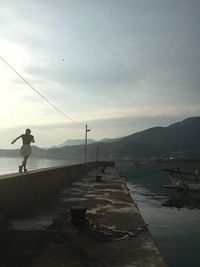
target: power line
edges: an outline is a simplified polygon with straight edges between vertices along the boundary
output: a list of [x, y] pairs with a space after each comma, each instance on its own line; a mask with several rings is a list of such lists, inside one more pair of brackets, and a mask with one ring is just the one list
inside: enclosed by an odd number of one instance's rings
[[12, 67], [9, 63], [0, 56], [0, 58], [7, 66], [8, 64], [8, 67], [14, 71], [26, 84], [32, 88], [30, 89], [32, 89], [44, 100], [50, 105], [57, 111], [61, 114], [66, 118], [70, 120], [78, 125], [82, 127], [83, 125], [78, 122], [74, 120], [69, 116], [67, 115], [61, 110], [52, 103], [45, 97], [36, 89], [26, 80]]

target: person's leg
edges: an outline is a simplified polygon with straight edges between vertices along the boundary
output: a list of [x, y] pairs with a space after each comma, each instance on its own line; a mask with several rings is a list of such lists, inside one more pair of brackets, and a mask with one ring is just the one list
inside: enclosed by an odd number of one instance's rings
[[19, 165], [19, 173], [22, 173], [22, 165]]
[[22, 162], [22, 168], [24, 168], [24, 172], [27, 172], [26, 166], [27, 162], [29, 156], [24, 156], [24, 160]]

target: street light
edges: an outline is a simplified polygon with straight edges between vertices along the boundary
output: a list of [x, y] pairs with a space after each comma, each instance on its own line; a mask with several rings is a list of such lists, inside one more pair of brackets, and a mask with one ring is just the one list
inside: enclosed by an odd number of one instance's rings
[[96, 150], [96, 171], [98, 169], [98, 165], [99, 151], [99, 145], [97, 143]]
[[91, 130], [87, 128], [87, 124], [86, 123], [85, 132], [85, 165], [87, 161], [87, 134], [90, 130], [91, 132]]

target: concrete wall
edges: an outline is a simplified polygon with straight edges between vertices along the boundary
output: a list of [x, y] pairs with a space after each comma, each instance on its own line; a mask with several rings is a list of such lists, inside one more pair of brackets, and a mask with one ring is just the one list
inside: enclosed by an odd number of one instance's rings
[[[56, 167], [49, 168], [32, 171], [27, 174], [15, 174], [5, 175], [0, 177], [0, 215], [4, 214], [7, 216], [13, 216], [26, 213], [26, 211], [30, 209], [32, 205], [36, 200], [41, 199], [46, 197], [50, 194], [58, 191], [63, 187], [69, 185], [92, 169], [96, 168], [96, 162], [90, 162], [86, 164], [80, 164], [68, 166]], [[109, 165], [113, 166], [115, 162], [99, 162], [98, 165], [100, 166]]]

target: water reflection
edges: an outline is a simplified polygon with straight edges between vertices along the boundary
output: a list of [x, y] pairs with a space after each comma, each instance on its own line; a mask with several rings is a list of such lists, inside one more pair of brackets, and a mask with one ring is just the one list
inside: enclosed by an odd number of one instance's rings
[[[200, 266], [199, 248], [200, 240], [199, 231], [200, 233], [200, 214], [199, 210], [200, 204], [200, 192], [169, 191], [162, 185], [168, 185], [170, 182], [166, 174], [162, 170], [166, 168], [174, 168], [176, 165], [166, 163], [137, 166], [128, 166], [120, 162], [119, 168], [122, 173], [127, 176], [128, 183], [132, 196], [138, 207], [145, 221], [149, 226], [150, 231], [162, 254], [165, 257], [169, 267], [189, 267], [187, 266], [195, 267]], [[190, 172], [195, 169], [200, 169], [200, 163], [180, 163], [179, 165], [182, 170]]]
[[188, 191], [190, 192], [184, 191], [180, 191], [176, 189], [169, 189], [168, 193], [169, 193], [168, 198], [164, 203], [163, 201], [162, 206], [171, 207], [181, 208], [185, 207], [193, 209], [200, 209], [200, 192], [198, 191]]

